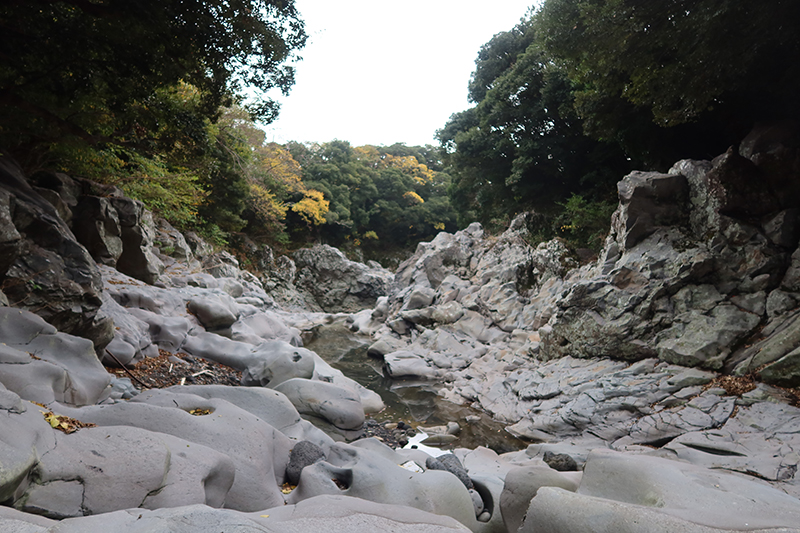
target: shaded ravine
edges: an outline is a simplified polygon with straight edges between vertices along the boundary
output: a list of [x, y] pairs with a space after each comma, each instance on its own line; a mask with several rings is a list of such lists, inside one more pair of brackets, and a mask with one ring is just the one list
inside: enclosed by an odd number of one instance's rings
[[382, 361], [367, 355], [369, 340], [365, 337], [353, 334], [343, 325], [335, 324], [317, 327], [305, 337], [305, 347], [315, 352], [332, 366], [360, 384], [378, 393], [387, 407], [371, 417], [379, 421], [405, 421], [413, 427], [445, 425], [454, 421], [462, 427], [456, 441], [441, 449], [486, 447], [500, 453], [524, 449], [528, 445], [506, 432], [504, 424], [495, 420], [485, 412], [444, 400], [437, 392], [443, 387], [440, 383], [424, 380], [406, 379], [392, 379], [385, 376], [382, 369]]

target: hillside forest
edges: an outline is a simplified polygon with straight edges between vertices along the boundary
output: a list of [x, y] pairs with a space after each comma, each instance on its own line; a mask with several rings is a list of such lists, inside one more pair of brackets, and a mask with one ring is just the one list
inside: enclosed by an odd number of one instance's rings
[[465, 81], [473, 107], [452, 115], [437, 133], [440, 146], [354, 146], [339, 140], [323, 143], [267, 143], [261, 127], [276, 118], [280, 107], [269, 94], [290, 92], [299, 55], [308, 37], [293, 0], [10, 0], [0, 4], [0, 103], [0, 149], [16, 158], [29, 174], [48, 168], [118, 186], [181, 229], [195, 229], [220, 246], [240, 235], [286, 250], [321, 241], [375, 258], [478, 220], [491, 229], [502, 229], [517, 212], [534, 211], [532, 234], [542, 239], [561, 237], [573, 248], [599, 248], [616, 200], [616, 181], [633, 169], [665, 171], [678, 158], [711, 158], [741, 140], [756, 122], [800, 118], [796, 90], [800, 81], [800, 3], [788, 0], [547, 0], [479, 49], [472, 78]]

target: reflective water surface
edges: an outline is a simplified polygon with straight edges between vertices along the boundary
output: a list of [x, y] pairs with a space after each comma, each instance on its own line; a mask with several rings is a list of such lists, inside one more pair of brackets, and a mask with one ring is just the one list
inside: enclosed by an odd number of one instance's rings
[[[351, 332], [343, 325], [334, 324], [329, 326], [321, 326], [315, 329], [313, 338], [307, 338], [305, 347], [316, 352], [331, 365], [364, 386], [380, 394], [387, 408], [371, 416], [377, 420], [405, 421], [414, 427], [444, 425], [452, 421], [458, 422], [462, 429], [456, 441], [449, 448], [457, 447], [472, 448], [483, 446], [490, 448], [499, 453], [523, 449], [527, 444], [504, 431], [505, 425], [493, 419], [483, 412], [443, 400], [437, 393], [440, 386], [434, 382], [422, 380], [393, 380], [385, 377], [382, 371], [382, 361], [367, 356], [368, 340]], [[479, 416], [481, 420], [470, 423], [465, 420], [469, 417]]]

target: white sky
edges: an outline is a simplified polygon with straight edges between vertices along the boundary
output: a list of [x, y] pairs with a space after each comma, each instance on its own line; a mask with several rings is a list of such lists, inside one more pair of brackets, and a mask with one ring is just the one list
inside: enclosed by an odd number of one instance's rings
[[406, 0], [401, 2], [384, 0], [295, 0], [310, 40], [300, 54], [304, 58], [296, 66], [296, 82], [289, 97], [280, 99], [282, 108], [279, 119], [266, 127], [268, 141], [283, 143], [293, 140], [303, 142], [327, 142], [334, 139], [347, 140], [355, 147], [366, 144], [389, 145], [399, 141], [408, 145], [436, 144], [435, 131], [443, 127], [451, 114], [468, 108], [467, 86], [479, 49], [497, 33], [513, 28], [537, 0]]

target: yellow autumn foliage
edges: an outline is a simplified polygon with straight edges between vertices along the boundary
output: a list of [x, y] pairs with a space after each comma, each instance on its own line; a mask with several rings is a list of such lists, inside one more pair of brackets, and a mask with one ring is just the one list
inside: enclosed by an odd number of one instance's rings
[[424, 199], [420, 195], [413, 191], [409, 191], [404, 193], [403, 197], [407, 199], [411, 205], [421, 204], [424, 203]]
[[256, 149], [257, 169], [261, 172], [265, 173], [270, 179], [286, 188], [290, 193], [304, 192], [305, 188], [302, 182], [302, 170], [300, 165], [286, 148], [276, 143], [270, 143]]
[[418, 183], [422, 185], [431, 181], [434, 177], [434, 173], [424, 164], [419, 163], [415, 157], [411, 156], [393, 156], [387, 153], [380, 161], [381, 168], [396, 168], [405, 174], [409, 175]]
[[250, 190], [249, 203], [251, 208], [262, 223], [270, 224], [274, 224], [281, 221], [285, 218], [288, 207], [277, 199], [274, 194], [259, 184], [253, 183], [249, 184]]
[[328, 212], [329, 208], [329, 201], [325, 199], [323, 193], [313, 189], [305, 190], [305, 195], [303, 199], [297, 202], [291, 206], [291, 210], [299, 215], [308, 225], [319, 225], [325, 223], [325, 216]]
[[380, 154], [378, 150], [375, 146], [365, 145], [353, 149], [353, 152], [356, 159], [369, 167], [376, 168], [381, 160]]

